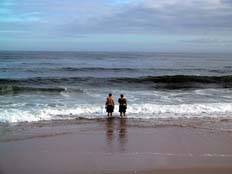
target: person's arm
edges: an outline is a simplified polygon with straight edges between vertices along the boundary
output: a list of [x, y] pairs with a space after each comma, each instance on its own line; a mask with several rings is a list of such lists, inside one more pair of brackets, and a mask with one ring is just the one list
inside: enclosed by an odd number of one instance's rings
[[107, 107], [108, 103], [108, 99], [107, 97], [105, 104]]
[[115, 104], [114, 99], [112, 98], [113, 107]]

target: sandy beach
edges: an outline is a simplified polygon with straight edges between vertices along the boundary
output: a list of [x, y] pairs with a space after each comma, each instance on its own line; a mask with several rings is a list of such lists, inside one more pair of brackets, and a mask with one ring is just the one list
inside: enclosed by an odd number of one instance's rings
[[[31, 173], [35, 174], [66, 173], [168, 173], [176, 174], [187, 173], [214, 173], [227, 174], [232, 173], [232, 133], [221, 127], [232, 123], [227, 120], [185, 120], [176, 122], [168, 120], [161, 120], [147, 121], [116, 118], [112, 119], [88, 120], [53, 121], [49, 122], [29, 123], [19, 124], [14, 126], [10, 125], [1, 125], [0, 148], [0, 174], [22, 174]], [[212, 124], [212, 128], [204, 126]]]

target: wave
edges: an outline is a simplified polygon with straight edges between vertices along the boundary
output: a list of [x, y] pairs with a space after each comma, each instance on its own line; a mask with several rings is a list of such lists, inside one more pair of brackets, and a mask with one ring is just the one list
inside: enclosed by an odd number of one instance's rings
[[87, 67], [83, 68], [67, 67], [63, 67], [65, 68], [61, 68], [60, 70], [67, 71], [138, 71], [138, 69], [128, 68], [105, 68], [99, 67], [91, 68], [93, 67], [89, 68]]
[[145, 76], [133, 78], [127, 77], [119, 77], [105, 78], [85, 77], [81, 77], [59, 78], [45, 78], [37, 77], [39, 78], [17, 79], [0, 79], [0, 86], [9, 85], [26, 85], [24, 86], [31, 85], [61, 85], [59, 86], [66, 85], [78, 85], [83, 84], [93, 86], [110, 86], [110, 87], [119, 85], [120, 86], [132, 86], [136, 87], [137, 86], [157, 88], [177, 89], [188, 88], [232, 88], [232, 75], [224, 76], [198, 76], [177, 75], [173, 76]]
[[106, 72], [117, 73], [134, 73], [138, 72], [145, 73], [143, 72], [150, 73], [174, 73], [174, 74], [179, 72], [186, 73], [192, 72], [193, 73], [198, 73], [200, 72], [206, 74], [212, 74], [210, 73], [221, 75], [219, 74], [223, 74], [227, 75], [232, 72], [231, 66], [227, 66], [221, 69], [212, 69], [192, 68], [184, 68], [180, 69], [176, 68], [171, 69], [163, 68], [114, 68], [94, 67], [72, 67], [52, 68], [35, 68], [31, 69], [31, 68], [28, 69], [23, 67], [21, 68], [17, 68], [16, 70], [11, 68], [2, 68], [0, 71], [5, 72], [10, 72], [14, 71], [18, 72], [37, 73], [53, 73], [57, 72], [61, 73], [66, 72], [78, 73], [82, 72], [83, 73], [90, 72], [94, 73], [95, 72], [108, 73]]
[[[145, 72], [143, 71], [150, 72], [160, 72], [164, 71], [167, 72], [190, 71], [211, 71], [211, 70], [203, 69], [198, 69], [200, 68], [194, 69], [177, 69], [155, 68], [113, 68], [95, 67], [85, 67], [81, 68], [71, 67], [63, 67], [65, 68], [55, 69], [52, 70], [56, 71], [63, 71], [80, 72], [86, 72], [90, 71], [95, 72], [101, 71], [112, 72]], [[232, 71], [226, 70], [225, 69], [225, 73], [227, 71], [231, 72]], [[218, 70], [212, 70], [213, 71], [211, 72], [215, 72]], [[220, 69], [219, 72], [221, 72]]]
[[[214, 118], [225, 117], [231, 118], [232, 110], [232, 103], [201, 103], [189, 104], [167, 105], [150, 104], [132, 104], [128, 106], [127, 114], [127, 118], [140, 119], [145, 119], [168, 118], [195, 118], [195, 117], [199, 118], [210, 117]], [[83, 118], [91, 119], [104, 118], [106, 117], [105, 108], [101, 105], [93, 105], [87, 104], [85, 105], [77, 105], [73, 107], [69, 108], [61, 107], [56, 107], [42, 108], [35, 111], [26, 110], [18, 109], [13, 108], [9, 109], [0, 108], [0, 122], [4, 123], [27, 122], [47, 120], [63, 120]], [[116, 106], [114, 115], [119, 117], [118, 110], [118, 106]]]
[[[152, 76], [142, 77], [135, 79], [131, 78], [127, 78], [126, 80], [134, 82], [147, 82], [164, 83], [180, 83], [191, 82], [208, 83], [213, 83], [232, 82], [232, 76], [196, 76], [180, 75], [177, 75], [173, 76]], [[120, 78], [117, 79], [121, 80], [125, 80], [124, 78], [120, 79]]]
[[220, 69], [218, 70], [209, 70], [209, 72], [220, 74], [229, 74], [230, 73], [231, 74], [232, 73], [232, 69]]
[[232, 86], [232, 76], [193, 76], [181, 75], [177, 75], [175, 76], [150, 76], [138, 78], [134, 79], [135, 78], [126, 78], [128, 79], [122, 78], [115, 79], [112, 81], [115, 81], [119, 83], [125, 81], [128, 83], [139, 83], [152, 84], [157, 88], [167, 88], [171, 89], [186, 88], [205, 88], [212, 87], [231, 88]]
[[172, 69], [162, 68], [112, 68], [94, 67], [85, 67], [81, 68], [71, 67], [66, 67], [58, 69], [53, 69], [53, 71], [59, 71], [78, 72], [96, 72], [100, 71], [111, 72], [132, 72], [130, 73], [137, 72], [190, 72], [209, 72], [219, 74], [227, 74], [232, 72], [232, 71], [231, 67], [227, 66], [226, 69], [224, 66], [224, 69], [210, 69], [194, 68], [190, 68], [180, 69], [176, 68]]
[[65, 92], [82, 92], [82, 90], [80, 89], [67, 88], [57, 87], [50, 87], [52, 88], [44, 87], [33, 87], [17, 86], [6, 85], [4, 86], [0, 86], [0, 94], [16, 93], [27, 92], [52, 92], [56, 93]]

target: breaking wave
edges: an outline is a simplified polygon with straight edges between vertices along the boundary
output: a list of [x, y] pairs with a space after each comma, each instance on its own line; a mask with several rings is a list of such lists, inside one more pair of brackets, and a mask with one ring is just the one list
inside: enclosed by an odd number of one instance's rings
[[[127, 118], [140, 119], [146, 119], [165, 118], [196, 117], [202, 118], [203, 117], [213, 117], [217, 118], [221, 116], [222, 117], [231, 117], [232, 113], [232, 103], [199, 103], [197, 104], [188, 104], [168, 105], [146, 104], [133, 104], [128, 107], [127, 114]], [[30, 122], [34, 121], [49, 120], [61, 120], [72, 119], [85, 118], [89, 119], [106, 118], [105, 107], [101, 105], [91, 105], [87, 104], [83, 105], [75, 106], [70, 108], [60, 107], [53, 107], [43, 108], [35, 110], [27, 110], [8, 108], [10, 109], [0, 109], [0, 122], [5, 123]], [[114, 115], [119, 117], [118, 111], [118, 107], [116, 106]]]

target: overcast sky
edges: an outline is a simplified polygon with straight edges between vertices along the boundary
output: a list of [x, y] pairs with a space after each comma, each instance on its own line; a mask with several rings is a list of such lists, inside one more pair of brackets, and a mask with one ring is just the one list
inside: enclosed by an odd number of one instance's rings
[[232, 0], [0, 0], [0, 50], [39, 50], [82, 51], [173, 51], [208, 52], [232, 52]]

